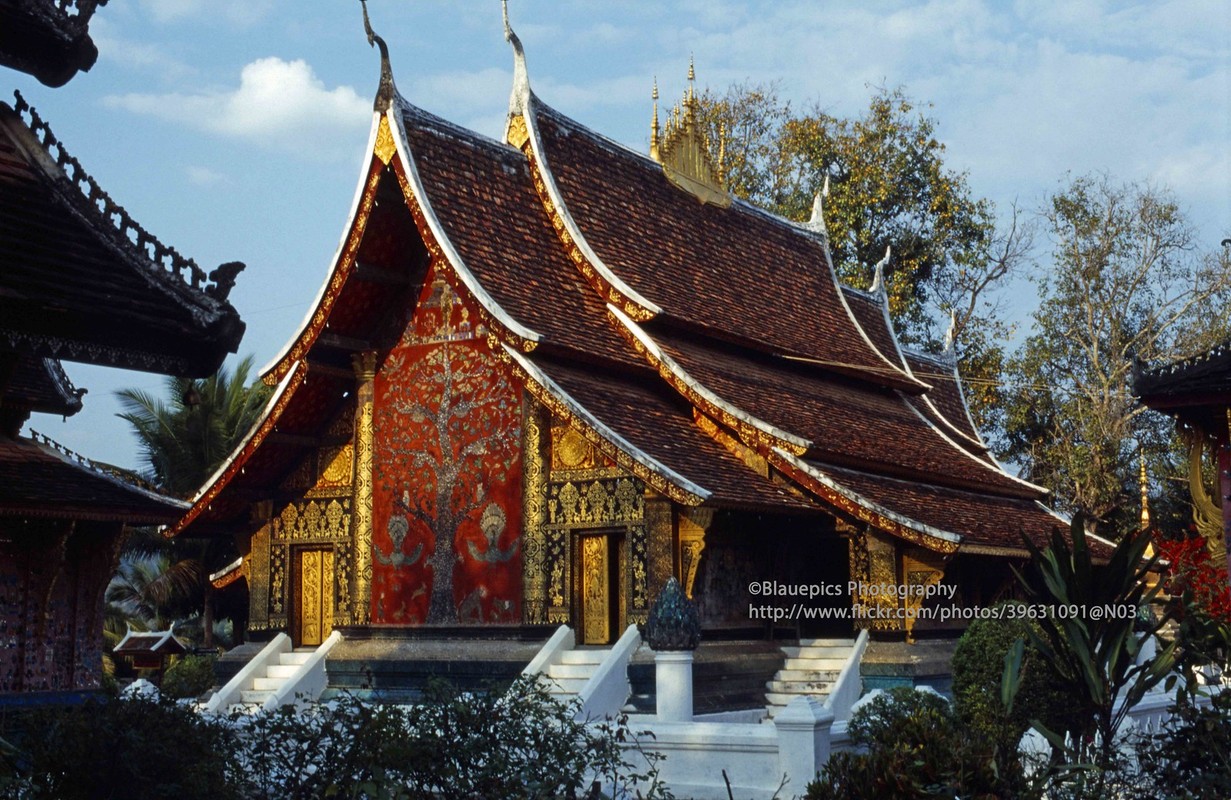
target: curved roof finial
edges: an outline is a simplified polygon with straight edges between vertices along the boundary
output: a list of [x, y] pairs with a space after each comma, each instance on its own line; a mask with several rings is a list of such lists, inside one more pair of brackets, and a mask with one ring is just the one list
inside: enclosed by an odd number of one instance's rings
[[523, 45], [511, 26], [508, 11], [508, 0], [502, 0], [502, 9], [505, 40], [511, 44], [514, 54], [514, 78], [510, 99], [509, 114], [519, 113], [525, 110], [530, 91], [529, 80]]
[[825, 224], [823, 212], [823, 199], [828, 197], [829, 193], [829, 179], [827, 174], [821, 191], [815, 194], [810, 218], [805, 225], [806, 228], [828, 239], [827, 228]]
[[380, 111], [388, 110], [392, 105], [397, 94], [390, 63], [388, 48], [383, 38], [376, 34], [371, 26], [366, 6], [366, 0], [360, 0], [363, 11], [364, 26], [369, 45], [378, 47], [381, 57], [381, 78], [373, 110]]
[[956, 354], [955, 345], [958, 325], [957, 320], [956, 311], [951, 309], [950, 314], [950, 324], [946, 332], [943, 342], [942, 355], [952, 360], [956, 360]]
[[887, 288], [885, 282], [885, 270], [891, 258], [891, 247], [887, 246], [884, 257], [875, 265], [873, 279], [870, 289], [871, 293], [887, 293]]

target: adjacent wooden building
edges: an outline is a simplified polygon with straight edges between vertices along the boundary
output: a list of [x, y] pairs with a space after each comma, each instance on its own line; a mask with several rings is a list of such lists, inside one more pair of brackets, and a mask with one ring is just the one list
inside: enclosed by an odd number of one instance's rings
[[[548, 106], [531, 91], [521, 47], [512, 31], [516, 72], [505, 136], [496, 142], [414, 107], [397, 93], [386, 57], [364, 167], [339, 250], [305, 324], [263, 376], [276, 389], [263, 418], [173, 529], [174, 535], [235, 537], [245, 558], [220, 583], [247, 584], [250, 632], [289, 631], [297, 644], [314, 644], [340, 625], [369, 635], [427, 626], [473, 630], [570, 623], [583, 643], [607, 643], [646, 612], [665, 580], [676, 575], [699, 606], [709, 637], [764, 631], [763, 605], [881, 609], [877, 616], [781, 621], [802, 632], [871, 628], [900, 635], [910, 626], [900, 617], [921, 600], [882, 595], [866, 587], [952, 583], [960, 605], [987, 602], [1004, 588], [1005, 560], [1024, 558], [1023, 535], [1040, 542], [1060, 520], [1043, 505], [1047, 493], [998, 467], [968, 415], [952, 354], [916, 353], [900, 346], [889, 321], [883, 282], [864, 292], [839, 284], [831, 263], [819, 197], [813, 220], [801, 226], [730, 197], [694, 125], [695, 93], [662, 131], [655, 119], [650, 155], [634, 152]], [[766, 596], [764, 583], [837, 587], [832, 594], [807, 598]]]
[[61, 366], [63, 360], [192, 377], [210, 375], [237, 346], [245, 328], [226, 298], [241, 264], [224, 265], [210, 274], [162, 243], [131, 219], [84, 170], [19, 94], [14, 105], [0, 103], [0, 702], [28, 702], [32, 692], [45, 696], [98, 688], [102, 665], [103, 593], [114, 571], [127, 525], [168, 524], [181, 517], [188, 505], [150, 490], [132, 476], [69, 452], [44, 437], [21, 435], [32, 414], [70, 416], [81, 408], [83, 391], [75, 388]]

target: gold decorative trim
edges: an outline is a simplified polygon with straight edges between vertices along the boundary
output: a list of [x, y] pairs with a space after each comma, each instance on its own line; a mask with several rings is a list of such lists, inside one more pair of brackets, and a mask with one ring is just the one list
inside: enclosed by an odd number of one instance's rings
[[519, 147], [530, 163], [532, 180], [543, 207], [567, 255], [585, 279], [604, 301], [616, 306], [631, 318], [641, 323], [656, 317], [656, 313], [634, 302], [605, 280], [594, 267], [570, 234], [564, 217], [553, 201], [542, 176], [541, 168], [527, 135], [527, 140]]
[[530, 394], [557, 418], [578, 430], [597, 450], [615, 461], [618, 466], [637, 477], [650, 487], [674, 501], [686, 506], [698, 506], [705, 499], [683, 489], [665, 477], [633, 458], [593, 429], [587, 422], [525, 372], [523, 368], [506, 355], [501, 357], [515, 369], [520, 380]]
[[526, 145], [530, 138], [528, 127], [523, 113], [517, 113], [510, 118], [506, 134], [506, 142], [513, 147], [520, 150]]
[[670, 182], [704, 203], [727, 209], [732, 203], [732, 196], [723, 186], [722, 167], [725, 150], [725, 131], [720, 139], [718, 165], [714, 165], [710, 155], [710, 142], [702, 130], [698, 116], [700, 105], [695, 89], [695, 69], [690, 60], [688, 77], [689, 87], [682, 101], [675, 106], [667, 121], [664, 133], [660, 141], [657, 104], [658, 94], [656, 83], [653, 91], [654, 107], [650, 155], [661, 164], [665, 175]]
[[523, 413], [523, 532], [523, 620], [529, 624], [546, 623], [549, 600], [547, 593], [547, 542], [544, 527], [546, 522], [547, 472], [546, 438], [542, 433], [550, 424], [546, 410], [524, 392]]
[[753, 443], [756, 450], [778, 447], [799, 457], [808, 452], [806, 447], [776, 436], [736, 416], [708, 399], [693, 386], [678, 375], [669, 364], [654, 353], [608, 308], [607, 312], [609, 320], [630, 345], [654, 367], [661, 377], [696, 409], [702, 409], [703, 413], [717, 420], [730, 429], [736, 432], [745, 443]]
[[353, 508], [354, 574], [351, 617], [356, 624], [368, 623], [371, 596], [373, 516], [374, 382], [377, 365], [377, 354], [372, 351], [354, 354], [352, 361], [357, 381], [355, 432], [355, 476]]
[[681, 580], [687, 597], [692, 598], [695, 580], [701, 557], [706, 545], [705, 538], [713, 519], [714, 508], [691, 508], [679, 515], [679, 558]]
[[381, 163], [388, 165], [396, 153], [397, 147], [386, 116], [382, 113], [379, 123], [374, 145], [374, 153]]
[[1183, 428], [1182, 435], [1188, 447], [1189, 458], [1188, 471], [1188, 483], [1193, 506], [1192, 517], [1199, 533], [1205, 540], [1211, 557], [1217, 565], [1224, 563], [1226, 558], [1226, 547], [1222, 509], [1215, 503], [1206, 487], [1202, 470], [1203, 455], [1207, 445], [1207, 437], [1204, 432], [1197, 428]]
[[694, 423], [706, 434], [759, 475], [768, 478], [770, 474], [768, 462], [766, 458], [755, 450], [732, 436], [713, 419], [694, 407], [693, 411]]

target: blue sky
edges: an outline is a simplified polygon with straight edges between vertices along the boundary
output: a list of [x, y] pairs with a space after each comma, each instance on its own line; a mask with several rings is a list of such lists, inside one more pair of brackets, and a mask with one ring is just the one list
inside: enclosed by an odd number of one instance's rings
[[[778, 82], [782, 97], [842, 115], [859, 114], [875, 86], [897, 87], [932, 107], [951, 167], [968, 171], [971, 187], [1005, 211], [1014, 201], [1033, 209], [1068, 175], [1103, 169], [1119, 179], [1168, 185], [1196, 224], [1205, 248], [1231, 234], [1231, 5], [1222, 0], [1181, 0], [1137, 3], [949, 0], [884, 2], [796, 0], [510, 0], [510, 15], [527, 52], [532, 85], [543, 101], [635, 149], [647, 148], [651, 82], [657, 77], [665, 102], [681, 96], [690, 55], [695, 57], [699, 86], [721, 89], [736, 81]], [[101, 53], [95, 68], [55, 91], [8, 69], [0, 73], [26, 96], [93, 176], [150, 231], [209, 269], [226, 260], [248, 263], [231, 298], [249, 327], [241, 348], [263, 366], [293, 336], [325, 276], [343, 228], [360, 170], [378, 75], [378, 56], [365, 42], [358, 0], [110, 0], [90, 26]], [[415, 105], [494, 137], [501, 132], [513, 72], [497, 0], [370, 0], [373, 26], [389, 43], [398, 88]], [[89, 389], [85, 410], [66, 422], [36, 414], [30, 426], [93, 458], [137, 468], [136, 441], [118, 419], [112, 392], [127, 385], [159, 390], [158, 377], [68, 364], [74, 382]], [[1032, 306], [1026, 295], [1014, 301], [1022, 314]]]

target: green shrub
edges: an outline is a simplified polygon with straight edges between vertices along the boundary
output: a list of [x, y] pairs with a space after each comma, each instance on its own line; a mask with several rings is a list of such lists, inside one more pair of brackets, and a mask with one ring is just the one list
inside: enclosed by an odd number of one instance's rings
[[655, 757], [646, 758], [638, 748], [626, 749], [635, 739], [624, 718], [589, 727], [573, 719], [576, 707], [558, 702], [535, 679], [519, 679], [505, 692], [461, 693], [442, 683], [430, 686], [424, 702], [410, 707], [374, 706], [346, 696], [299, 715], [287, 708], [265, 715], [237, 718], [245, 733], [245, 798], [325, 797], [412, 800], [447, 797], [468, 798], [572, 798], [586, 796], [596, 778], [603, 786], [604, 796], [671, 797], [656, 780]]
[[1210, 706], [1196, 706], [1181, 693], [1181, 702], [1158, 732], [1138, 742], [1137, 753], [1141, 773], [1134, 797], [1144, 800], [1187, 800], [1231, 797], [1231, 690], [1224, 689], [1212, 696]]
[[[1027, 619], [983, 619], [973, 622], [960, 638], [952, 659], [953, 689], [956, 714], [975, 741], [982, 742], [989, 751], [996, 749], [998, 769], [1013, 769], [1019, 741], [1030, 725], [1031, 719], [1039, 719], [1051, 730], [1063, 733], [1080, 728], [1081, 721], [1076, 714], [1077, 702], [1063, 691], [1055, 673], [1031, 645], [1031, 629], [1036, 628]], [[1025, 641], [1025, 653], [1020, 673], [1022, 678], [1011, 713], [1007, 713], [1002, 702], [1001, 687], [1006, 655], [1018, 639]]]
[[24, 713], [12, 723], [19, 729], [12, 740], [19, 752], [12, 758], [14, 778], [0, 796], [25, 800], [92, 800], [96, 798], [124, 797], [130, 800], [223, 800], [237, 796], [232, 792], [233, 739], [222, 725], [174, 703], [139, 699], [108, 699], [75, 706], [40, 709]]
[[906, 688], [894, 688], [877, 697], [856, 712], [849, 725], [852, 742], [867, 747], [868, 753], [833, 753], [820, 778], [808, 786], [806, 800], [913, 800], [917, 798], [990, 798], [1010, 796], [1002, 786], [992, 762], [971, 745], [947, 700], [935, 694]]
[[196, 698], [215, 685], [215, 677], [214, 666], [217, 656], [209, 655], [186, 655], [181, 657], [167, 669], [162, 679], [161, 692], [171, 698]]

